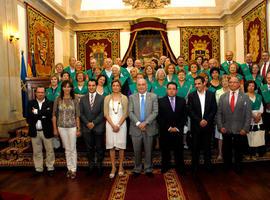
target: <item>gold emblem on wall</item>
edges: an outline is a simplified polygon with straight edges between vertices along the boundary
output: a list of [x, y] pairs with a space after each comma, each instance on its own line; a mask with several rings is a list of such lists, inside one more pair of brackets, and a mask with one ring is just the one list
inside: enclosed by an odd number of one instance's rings
[[103, 66], [103, 62], [107, 57], [107, 51], [106, 53], [105, 48], [108, 46], [103, 43], [101, 43], [97, 42], [97, 43], [92, 44], [94, 45], [89, 45], [90, 49], [91, 47], [92, 52], [90, 54], [90, 58], [95, 58], [97, 62], [98, 67], [99, 66]]
[[253, 54], [252, 55], [252, 61], [255, 62], [256, 62], [257, 58], [259, 55], [260, 44], [259, 31], [259, 26], [257, 25], [253, 25], [251, 29], [249, 31], [249, 37], [250, 35], [249, 44], [249, 53]]
[[264, 0], [242, 17], [243, 21], [244, 37], [244, 46], [245, 54], [250, 53], [252, 53], [252, 61], [256, 63], [259, 63], [261, 59], [262, 53], [263, 51], [267, 51], [268, 47], [267, 36], [266, 7], [268, 1]]
[[170, 4], [170, 0], [123, 0], [123, 4], [124, 3], [127, 5], [131, 5], [133, 9], [151, 9], [162, 8], [166, 5]]
[[208, 51], [207, 47], [209, 43], [205, 40], [202, 41], [200, 38], [198, 41], [196, 40], [193, 42], [191, 42], [194, 47], [191, 51], [192, 55], [191, 53], [191, 59], [194, 60], [199, 56], [201, 56], [205, 58], [208, 58], [208, 60], [210, 56], [209, 53], [209, 49]]

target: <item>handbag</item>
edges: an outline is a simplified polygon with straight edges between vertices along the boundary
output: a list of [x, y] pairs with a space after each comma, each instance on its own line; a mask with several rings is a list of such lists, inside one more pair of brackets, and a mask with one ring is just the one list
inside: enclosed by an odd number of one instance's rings
[[[248, 141], [249, 146], [252, 147], [257, 147], [265, 145], [265, 131], [263, 130], [258, 130], [254, 131], [250, 131], [247, 135]], [[254, 128], [250, 129], [253, 130], [253, 129]]]

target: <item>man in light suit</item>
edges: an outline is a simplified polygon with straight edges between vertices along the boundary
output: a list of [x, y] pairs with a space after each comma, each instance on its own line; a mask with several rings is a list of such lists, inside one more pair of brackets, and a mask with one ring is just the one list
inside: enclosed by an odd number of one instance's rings
[[82, 135], [85, 142], [87, 148], [89, 167], [89, 174], [92, 174], [95, 164], [95, 151], [97, 154], [97, 161], [96, 165], [98, 170], [98, 175], [102, 175], [103, 170], [102, 169], [102, 163], [104, 156], [104, 141], [105, 123], [103, 109], [104, 101], [104, 97], [96, 93], [96, 84], [97, 86], [96, 80], [92, 79], [88, 81], [88, 89], [89, 93], [80, 99], [80, 116], [82, 131]]
[[135, 158], [134, 176], [140, 175], [142, 168], [142, 144], [144, 144], [145, 158], [144, 167], [144, 171], [147, 176], [153, 176], [152, 171], [152, 150], [153, 138], [157, 133], [157, 127], [156, 118], [158, 114], [158, 102], [157, 97], [155, 94], [147, 92], [147, 83], [145, 79], [139, 79], [137, 82], [137, 87], [138, 93], [134, 94], [129, 97], [129, 108], [130, 126], [130, 130], [129, 132], [131, 136], [134, 150]]
[[173, 82], [169, 82], [167, 86], [167, 95], [164, 97], [158, 100], [159, 109], [158, 122], [160, 126], [160, 138], [162, 158], [162, 173], [166, 173], [170, 166], [170, 150], [173, 150], [175, 159], [176, 169], [180, 174], [184, 173], [183, 145], [183, 138], [184, 126], [186, 122], [187, 118], [187, 112], [186, 103], [185, 99], [180, 97], [176, 96], [177, 92], [177, 84]]
[[224, 94], [220, 98], [218, 107], [217, 118], [217, 123], [218, 129], [223, 135], [223, 155], [225, 167], [228, 169], [231, 168], [233, 151], [234, 151], [235, 165], [235, 170], [238, 174], [241, 170], [241, 164], [243, 151], [243, 147], [246, 142], [246, 135], [249, 131], [251, 120], [252, 113], [251, 108], [251, 102], [248, 96], [239, 90], [240, 86], [240, 80], [236, 77], [231, 77], [229, 80], [229, 85], [230, 91]]
[[194, 174], [196, 173], [199, 165], [199, 161], [200, 149], [201, 145], [204, 152], [204, 165], [209, 172], [212, 168], [211, 159], [211, 140], [214, 130], [214, 118], [217, 110], [217, 106], [215, 97], [214, 93], [210, 92], [211, 91], [206, 90], [205, 80], [202, 76], [197, 76], [194, 81], [196, 90], [188, 95], [188, 104], [189, 114], [191, 121], [192, 146], [192, 170]]

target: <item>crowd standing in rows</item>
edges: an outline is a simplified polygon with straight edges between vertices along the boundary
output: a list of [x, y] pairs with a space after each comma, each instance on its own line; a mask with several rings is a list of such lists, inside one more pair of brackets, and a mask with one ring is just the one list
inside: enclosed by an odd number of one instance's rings
[[[69, 61], [69, 66], [65, 67], [60, 62], [56, 66], [50, 80], [50, 88], [37, 87], [36, 92], [36, 99], [31, 101], [28, 106], [28, 115], [29, 133], [32, 138], [33, 156], [35, 171], [38, 175], [44, 171], [43, 167], [42, 142], [46, 151], [46, 166], [49, 175], [53, 175], [55, 159], [52, 142], [53, 138], [60, 136], [65, 152], [66, 161], [68, 170], [66, 176], [72, 179], [76, 178], [77, 164], [77, 156], [76, 143], [77, 137], [81, 136], [85, 142], [87, 153], [89, 175], [96, 168], [99, 175], [103, 174], [102, 164], [106, 148], [109, 152], [112, 165], [109, 177], [122, 176], [125, 172], [123, 165], [128, 134], [130, 135], [134, 152], [134, 176], [138, 176], [144, 171], [148, 176], [152, 176], [153, 165], [152, 158], [153, 146], [160, 147], [162, 157], [161, 169], [164, 174], [171, 168], [170, 159], [170, 151], [174, 152], [175, 168], [182, 175], [185, 171], [183, 149], [190, 147], [192, 154], [192, 172], [196, 173], [199, 167], [200, 150], [203, 150], [205, 169], [212, 171], [211, 157], [213, 138], [217, 139], [217, 160], [223, 160], [227, 170], [233, 167], [236, 172], [240, 172], [242, 168], [241, 162], [244, 153], [250, 159], [256, 160], [258, 156], [263, 156], [267, 151], [269, 139], [270, 121], [270, 71], [269, 52], [262, 52], [262, 63], [252, 63], [252, 54], [246, 54], [245, 63], [241, 64], [233, 60], [233, 51], [226, 51], [226, 61], [220, 65], [215, 58], [208, 59], [200, 56], [187, 64], [182, 55], [177, 58], [177, 65], [174, 65], [168, 57], [162, 55], [159, 60], [154, 58], [148, 63], [128, 58], [124, 65], [119, 57], [114, 61], [110, 58], [106, 58], [102, 66], [98, 66], [94, 57], [90, 61], [91, 68], [85, 71], [81, 62], [72, 57]], [[265, 145], [258, 147], [247, 147], [247, 134], [251, 131], [259, 131], [265, 131]], [[191, 142], [188, 141], [188, 132], [191, 137]], [[144, 163], [141, 161], [144, 154]], [[118, 154], [119, 160], [115, 160]]]

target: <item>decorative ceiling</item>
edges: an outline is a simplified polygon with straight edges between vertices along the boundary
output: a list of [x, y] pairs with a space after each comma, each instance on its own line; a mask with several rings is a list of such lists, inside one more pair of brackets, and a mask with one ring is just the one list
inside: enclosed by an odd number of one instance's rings
[[244, 4], [251, 0], [97, 0], [40, 0], [60, 14], [63, 18], [73, 20], [77, 23], [121, 21], [127, 21], [145, 17], [158, 17], [164, 19], [220, 19], [225, 16], [231, 14]]

